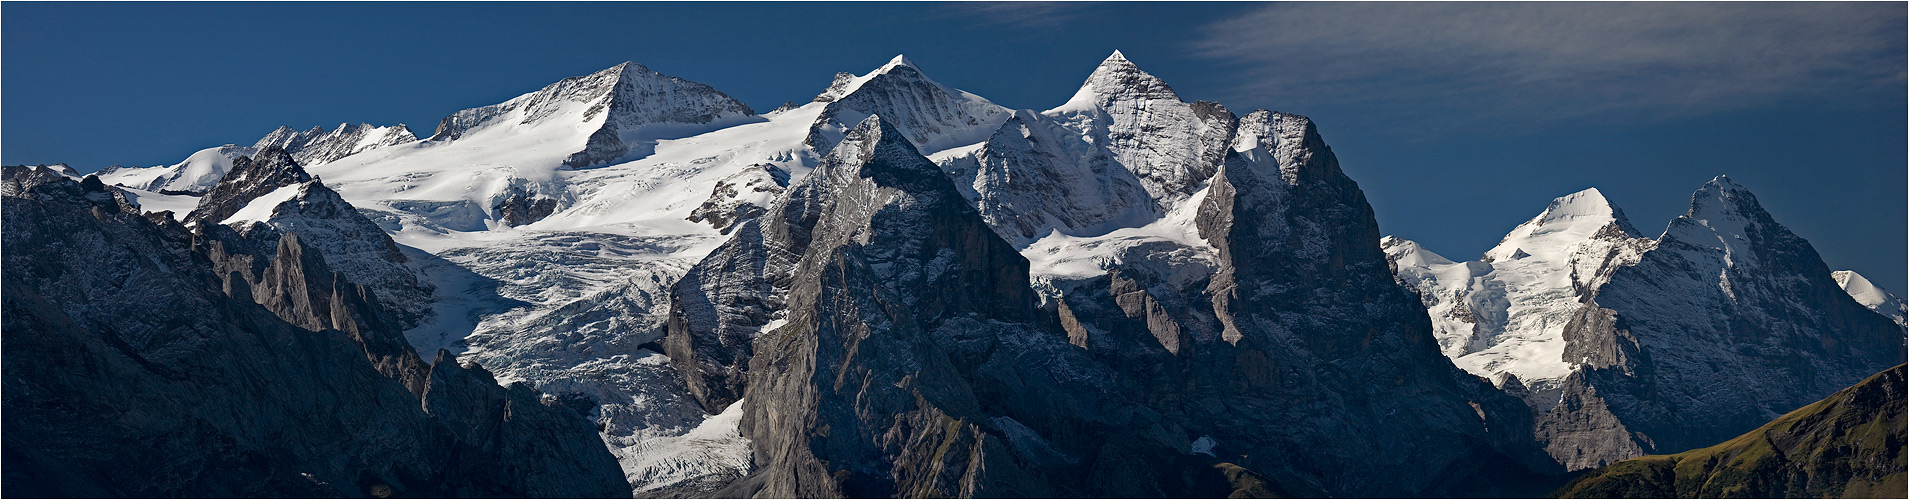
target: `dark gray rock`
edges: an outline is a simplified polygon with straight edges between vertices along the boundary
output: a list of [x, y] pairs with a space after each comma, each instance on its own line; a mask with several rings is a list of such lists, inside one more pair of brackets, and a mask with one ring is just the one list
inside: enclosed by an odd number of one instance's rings
[[[302, 245], [318, 249], [328, 269], [341, 273], [346, 280], [367, 286], [389, 312], [399, 329], [415, 326], [427, 313], [435, 291], [403, 264], [408, 260], [383, 229], [277, 149], [268, 148], [253, 157], [236, 159], [234, 170], [220, 181], [185, 220], [199, 231], [217, 233], [228, 244], [244, 248], [226, 248], [227, 253], [253, 253], [271, 260], [280, 246], [280, 237], [292, 233], [302, 234]], [[232, 221], [235, 237], [211, 230], [263, 196], [282, 189], [295, 190], [287, 196], [273, 199], [277, 204], [257, 212], [264, 214], [260, 220]]]
[[1862, 306], [1840, 289], [1813, 246], [1775, 221], [1746, 189], [1720, 176], [1694, 193], [1689, 213], [1673, 221], [1655, 246], [1635, 264], [1611, 270], [1607, 284], [1597, 289], [1566, 329], [1567, 357], [1585, 364], [1567, 380], [1561, 404], [1539, 418], [1538, 436], [1552, 454], [1573, 469], [1599, 466], [1643, 454], [1675, 453], [1721, 442], [1904, 361], [1903, 332], [1893, 321]]
[[[1401, 495], [1484, 494], [1496, 479], [1528, 480], [1556, 467], [1532, 442], [1530, 411], [1483, 380], [1460, 372], [1437, 352], [1423, 308], [1393, 283], [1368, 206], [1305, 119], [1283, 115], [1271, 126], [1297, 145], [1231, 156], [1214, 181], [1200, 223], [1222, 257], [1215, 277], [1167, 287], [1144, 266], [1070, 284], [1050, 315], [1036, 306], [1024, 261], [894, 128], [872, 117], [847, 135], [817, 170], [691, 272], [677, 289], [668, 347], [712, 411], [741, 398], [744, 435], [753, 440], [756, 468], [719, 496], [1163, 496], [1213, 488], [1220, 461], [1300, 495]], [[1191, 443], [1203, 439], [1219, 451], [1192, 455]]]
[[281, 188], [310, 181], [312, 177], [282, 148], [266, 148], [249, 157], [241, 157], [233, 160], [233, 166], [219, 182], [201, 198], [199, 205], [186, 217], [185, 221], [204, 221], [214, 224], [221, 223], [255, 199]]
[[46, 169], [5, 168], [0, 188], [4, 193], [4, 365], [6, 496], [376, 496], [627, 496], [617, 465], [585, 419], [566, 408], [542, 405], [528, 389], [490, 386], [444, 402], [509, 400], [495, 436], [451, 432], [451, 421], [430, 412], [408, 386], [422, 380], [425, 394], [450, 379], [432, 380], [360, 287], [341, 279], [293, 235], [283, 236], [274, 256], [228, 253], [227, 242], [191, 232], [163, 215], [143, 216], [122, 194], [95, 181], [77, 183]]

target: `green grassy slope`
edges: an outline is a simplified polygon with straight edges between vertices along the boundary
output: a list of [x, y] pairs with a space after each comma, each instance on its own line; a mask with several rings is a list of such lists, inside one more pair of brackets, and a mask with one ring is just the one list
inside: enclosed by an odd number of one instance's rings
[[1909, 498], [1904, 450], [1905, 442], [1905, 365], [1898, 365], [1815, 403], [1791, 412], [1751, 432], [1714, 446], [1671, 455], [1653, 455], [1622, 461], [1580, 476], [1553, 494], [1560, 498]]

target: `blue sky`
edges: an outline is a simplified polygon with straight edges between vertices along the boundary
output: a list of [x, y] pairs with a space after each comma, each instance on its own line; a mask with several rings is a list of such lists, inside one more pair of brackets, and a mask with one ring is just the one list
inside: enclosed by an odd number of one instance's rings
[[838, 71], [866, 72], [901, 52], [938, 80], [1014, 108], [1044, 109], [1064, 102], [1099, 61], [1116, 48], [1189, 99], [1217, 101], [1240, 113], [1262, 107], [1310, 115], [1377, 210], [1381, 227], [1457, 260], [1474, 258], [1555, 196], [1597, 186], [1646, 233], [1655, 234], [1687, 208], [1689, 194], [1714, 175], [1725, 174], [1754, 190], [1779, 221], [1813, 242], [1833, 269], [1854, 268], [1895, 293], [1905, 292], [1909, 213], [1909, 127], [1905, 127], [1905, 24], [1903, 3], [1493, 4], [815, 3], [4, 3], [0, 8], [0, 157], [5, 164], [66, 162], [86, 172], [111, 164], [168, 165], [203, 147], [250, 142], [279, 125], [408, 124], [422, 137], [449, 112], [492, 103], [626, 60], [719, 88], [761, 110], [816, 95]]

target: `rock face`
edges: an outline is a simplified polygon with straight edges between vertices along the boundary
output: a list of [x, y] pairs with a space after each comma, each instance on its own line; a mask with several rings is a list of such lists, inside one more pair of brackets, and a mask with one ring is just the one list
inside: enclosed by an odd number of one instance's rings
[[709, 199], [692, 212], [687, 219], [692, 222], [704, 222], [727, 234], [743, 221], [757, 217], [766, 212], [769, 204], [790, 184], [790, 172], [770, 164], [758, 164], [751, 168], [717, 181]]
[[1836, 283], [1861, 304], [1893, 320], [1900, 325], [1909, 327], [1909, 303], [1877, 286], [1861, 275], [1853, 271], [1844, 270], [1831, 273]]
[[1898, 365], [1819, 401], [1789, 413], [1750, 432], [1714, 446], [1671, 455], [1655, 455], [1620, 461], [1579, 477], [1552, 496], [1560, 498], [1899, 498], [1909, 494], [1909, 472], [1905, 472], [1905, 383], [1905, 367]]
[[567, 124], [594, 128], [581, 148], [563, 161], [564, 166], [587, 167], [622, 158], [663, 134], [754, 116], [754, 112], [744, 104], [709, 86], [654, 72], [639, 64], [627, 62], [586, 76], [567, 78], [542, 89], [499, 104], [460, 111], [443, 119], [430, 141], [456, 140], [481, 129], [496, 126], [511, 128], [538, 125], [553, 117], [573, 118], [572, 108], [582, 105], [581, 124]]
[[[1164, 277], [1116, 271], [1098, 282], [1102, 293], [1080, 285], [1047, 311], [1037, 306], [1023, 258], [988, 229], [978, 210], [880, 118], [870, 118], [851, 132], [819, 167], [685, 277], [676, 289], [667, 346], [700, 400], [714, 412], [746, 393], [742, 431], [754, 444], [756, 469], [722, 495], [815, 496], [1162, 495], [1229, 485], [1220, 462], [1297, 494], [1373, 495], [1475, 492], [1484, 475], [1526, 475], [1550, 463], [1530, 442], [1530, 414], [1523, 405], [1451, 366], [1438, 352], [1416, 302], [1393, 284], [1364, 198], [1342, 174], [1307, 120], [1258, 112], [1255, 148], [1229, 155], [1200, 204], [1199, 226], [1219, 252], [1221, 265], [1202, 290], [1155, 294]], [[1428, 444], [1403, 453], [1392, 446], [1407, 439]]]
[[280, 127], [259, 140], [252, 148], [258, 152], [274, 147], [287, 150], [300, 165], [312, 165], [330, 162], [348, 156], [370, 150], [417, 141], [415, 135], [403, 124], [390, 127], [378, 127], [363, 123], [357, 124], [342, 123], [330, 132], [318, 126], [302, 132], [288, 127]]
[[254, 200], [284, 187], [311, 181], [311, 176], [283, 149], [269, 148], [254, 155], [234, 160], [232, 170], [218, 182], [201, 198], [199, 206], [187, 215], [187, 220], [205, 221], [215, 224], [223, 223]]
[[1831, 287], [1853, 283], [1852, 277], [1836, 282], [1810, 245], [1774, 221], [1747, 190], [1720, 176], [1693, 196], [1692, 209], [1656, 239], [1640, 238], [1618, 209], [1593, 188], [1557, 199], [1542, 213], [1516, 228], [1477, 262], [1454, 263], [1405, 240], [1388, 239], [1385, 245], [1399, 282], [1418, 294], [1433, 318], [1443, 351], [1461, 368], [1492, 379], [1508, 393], [1524, 398], [1538, 416], [1536, 435], [1552, 456], [1573, 470], [1594, 467], [1645, 454], [1685, 450], [1724, 439], [1901, 360], [1902, 330]]
[[352, 282], [366, 285], [386, 308], [395, 313], [400, 328], [415, 326], [427, 312], [434, 291], [403, 264], [408, 260], [386, 233], [377, 225], [317, 179], [310, 176], [284, 150], [268, 147], [252, 158], [240, 158], [232, 172], [201, 199], [200, 204], [185, 220], [203, 226], [227, 224], [237, 229], [235, 243], [245, 245], [247, 252], [273, 257], [283, 235], [294, 233], [303, 235], [304, 245], [321, 249], [326, 264]]
[[1537, 433], [1551, 454], [1572, 468], [1593, 467], [1648, 453], [1686, 450], [1725, 440], [1904, 360], [1902, 327], [1858, 303], [1839, 287], [1811, 245], [1776, 222], [1746, 189], [1720, 175], [1694, 194], [1689, 213], [1676, 219], [1636, 264], [1614, 269], [1606, 284], [1596, 289], [1564, 329], [1565, 358], [1581, 365], [1563, 383], [1559, 405], [1539, 417]]
[[1011, 241], [1031, 241], [1055, 231], [1070, 234], [1104, 232], [1104, 228], [1158, 218], [1158, 211], [1141, 181], [1116, 161], [1116, 155], [1102, 142], [1093, 141], [1054, 117], [1020, 110], [1002, 124], [975, 155], [949, 162], [952, 178], [972, 197], [985, 220]]
[[[1240, 464], [1278, 479], [1316, 475], [1310, 482], [1318, 493], [1360, 495], [1420, 495], [1526, 467], [1544, 471], [1548, 461], [1529, 446], [1527, 411], [1480, 379], [1456, 370], [1439, 353], [1419, 304], [1393, 284], [1370, 207], [1306, 118], [1261, 111], [1242, 118], [1235, 149], [1211, 181], [1197, 217], [1199, 232], [1219, 253], [1219, 266], [1205, 290], [1217, 324], [1217, 338], [1193, 338], [1187, 374], [1191, 386], [1187, 412], [1208, 421], [1214, 441], [1255, 451], [1243, 456]], [[1280, 436], [1256, 431], [1282, 422], [1306, 422], [1304, 430]], [[1403, 453], [1392, 445], [1405, 439], [1420, 444]], [[1268, 456], [1306, 457], [1284, 463], [1262, 459]], [[1288, 491], [1306, 491], [1288, 483]]]
[[428, 374], [362, 287], [344, 281], [293, 234], [283, 236], [274, 256], [228, 253], [218, 236], [194, 233], [165, 217], [143, 217], [123, 194], [92, 177], [78, 183], [45, 169], [7, 168], [4, 172], [5, 232], [5, 426], [35, 431], [5, 434], [6, 494], [14, 496], [622, 496], [628, 492], [612, 459], [586, 422], [569, 409], [544, 405], [529, 388], [465, 383], [453, 370], [457, 362], [444, 356]]
[[1116, 161], [1138, 177], [1152, 198], [1163, 207], [1169, 207], [1185, 199], [1213, 176], [1233, 142], [1236, 124], [1244, 134], [1250, 126], [1236, 123], [1236, 117], [1218, 104], [1204, 102], [1186, 103], [1163, 81], [1147, 73], [1116, 51], [1099, 65], [1073, 97], [1063, 105], [1043, 113], [1065, 123], [1093, 143], [1105, 145]]
[[784, 321], [759, 339], [750, 366], [751, 387], [742, 422], [743, 434], [753, 440], [758, 463], [753, 494], [764, 496], [967, 496], [1014, 493], [1009, 450], [980, 424], [987, 417], [977, 389], [962, 387], [974, 369], [995, 359], [1002, 342], [1037, 333], [1014, 328], [1034, 319], [1033, 294], [1026, 286], [1025, 261], [990, 231], [932, 163], [920, 156], [897, 129], [872, 116], [859, 124], [784, 202], [784, 213], [806, 213], [809, 238], [796, 261]]

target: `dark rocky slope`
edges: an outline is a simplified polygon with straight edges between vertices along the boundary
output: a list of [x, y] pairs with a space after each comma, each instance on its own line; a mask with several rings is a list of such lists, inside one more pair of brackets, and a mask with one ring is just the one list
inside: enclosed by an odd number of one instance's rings
[[1554, 456], [1573, 469], [1593, 467], [1640, 455], [1692, 449], [1730, 438], [1904, 361], [1903, 330], [1890, 319], [1864, 307], [1841, 290], [1813, 246], [1774, 220], [1745, 188], [1720, 175], [1695, 193], [1688, 214], [1673, 220], [1656, 245], [1634, 265], [1616, 268], [1565, 328], [1565, 357], [1582, 365], [1564, 381], [1558, 404], [1538, 418], [1537, 436]]
[[[396, 244], [379, 226], [317, 179], [311, 176], [285, 150], [268, 147], [251, 157], [236, 158], [232, 171], [208, 192], [184, 222], [202, 232], [228, 223], [232, 229], [212, 232], [229, 245], [236, 244], [246, 248], [227, 253], [253, 253], [268, 259], [275, 255], [282, 236], [293, 233], [302, 235], [301, 244], [318, 248], [321, 261], [353, 283], [362, 284], [374, 291], [378, 302], [393, 313], [397, 327], [413, 327], [427, 314], [434, 290], [403, 265], [407, 260]], [[246, 220], [232, 220], [255, 201], [273, 205], [255, 207]]]
[[280, 237], [273, 256], [236, 253], [214, 234], [190, 232], [163, 214], [143, 217], [124, 195], [92, 178], [77, 183], [46, 169], [4, 169], [4, 378], [5, 496], [499, 496], [620, 497], [629, 494], [616, 464], [586, 421], [568, 409], [547, 405], [526, 386], [498, 387], [481, 368], [461, 366], [442, 352], [427, 374], [365, 288], [346, 282], [293, 233]]
[[1144, 316], [1124, 340], [1076, 327], [1081, 315], [1040, 309], [1027, 280], [1027, 262], [992, 231], [943, 174], [879, 118], [869, 118], [847, 135], [820, 167], [687, 275], [677, 287], [666, 346], [710, 411], [743, 401], [743, 434], [754, 440], [756, 471], [719, 495], [786, 496], [1171, 496], [1193, 491], [1280, 491], [1301, 495], [1403, 495], [1486, 494], [1486, 477], [1527, 479], [1554, 466], [1531, 443], [1529, 410], [1481, 380], [1459, 372], [1435, 350], [1423, 310], [1391, 281], [1368, 206], [1305, 122], [1291, 122], [1309, 149], [1229, 156], [1201, 213], [1202, 231], [1222, 252], [1222, 269], [1199, 299], [1211, 313], [1176, 319], [1159, 304], [1119, 276], [1108, 278], [1111, 295], [1080, 304]]

